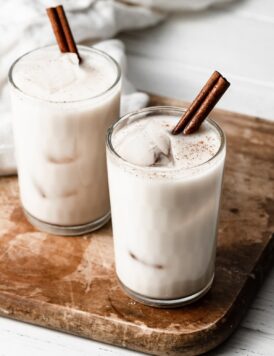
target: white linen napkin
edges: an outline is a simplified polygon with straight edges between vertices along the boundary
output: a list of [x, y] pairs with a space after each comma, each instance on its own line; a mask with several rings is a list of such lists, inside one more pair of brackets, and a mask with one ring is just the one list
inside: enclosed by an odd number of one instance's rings
[[185, 10], [190, 11], [197, 10], [201, 10], [209, 7], [214, 5], [221, 5], [232, 1], [230, 0], [127, 0], [127, 2], [134, 4], [142, 5], [149, 8], [153, 9], [162, 10], [169, 12], [180, 11]]

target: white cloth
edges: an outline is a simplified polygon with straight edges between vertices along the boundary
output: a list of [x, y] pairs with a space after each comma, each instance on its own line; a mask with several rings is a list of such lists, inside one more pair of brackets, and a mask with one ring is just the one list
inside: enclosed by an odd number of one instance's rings
[[[7, 81], [7, 74], [10, 66], [15, 59], [24, 53], [37, 47], [46, 45], [54, 42], [54, 38], [50, 24], [45, 11], [46, 7], [58, 5], [60, 1], [42, 0], [0, 0], [1, 9], [0, 16], [0, 33], [5, 35], [0, 36], [0, 165], [0, 175], [16, 173], [16, 166], [14, 158], [9, 99]], [[69, 20], [76, 42], [83, 42], [90, 45], [92, 41], [109, 38], [124, 30], [137, 29], [155, 25], [166, 17], [165, 11], [180, 9], [199, 9], [217, 3], [222, 3], [229, 0], [105, 0], [63, 0], [62, 4], [67, 12]], [[121, 64], [123, 75], [123, 87], [121, 114], [146, 106], [148, 101], [148, 96], [144, 93], [137, 92], [133, 85], [125, 79], [126, 69], [126, 59], [124, 45], [119, 40], [110, 40], [101, 42], [95, 45], [113, 56]], [[132, 1], [134, 5], [128, 4]]]
[[190, 11], [197, 10], [201, 10], [209, 7], [214, 5], [221, 5], [232, 1], [230, 0], [126, 0], [129, 2], [133, 4], [143, 5], [144, 6], [153, 9], [163, 10], [169, 12], [179, 11], [186, 10], [192, 10]]

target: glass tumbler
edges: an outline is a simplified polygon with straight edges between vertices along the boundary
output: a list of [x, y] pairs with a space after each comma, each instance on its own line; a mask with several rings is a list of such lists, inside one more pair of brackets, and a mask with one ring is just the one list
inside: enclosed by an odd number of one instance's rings
[[[13, 117], [13, 126], [21, 203], [28, 220], [36, 227], [47, 232], [59, 235], [75, 235], [84, 234], [99, 228], [110, 219], [110, 210], [105, 151], [105, 135], [108, 127], [116, 121], [119, 117], [121, 82], [121, 71], [115, 60], [105, 53], [97, 49], [83, 46], [78, 46], [80, 54], [90, 57], [94, 61], [101, 61], [114, 75], [114, 81], [107, 89], [95, 96], [78, 100], [66, 101], [59, 100], [55, 101], [42, 99], [25, 93], [16, 82], [14, 72], [19, 62], [27, 56], [31, 55], [34, 51], [25, 54], [14, 62], [10, 69], [9, 76]], [[49, 51], [54, 46], [49, 46]]]
[[207, 161], [199, 165], [187, 168], [152, 166], [144, 167], [133, 164], [122, 158], [116, 151], [113, 144], [113, 139], [120, 129], [141, 119], [175, 117], [179, 119], [185, 110], [177, 107], [151, 107], [128, 114], [121, 119], [109, 129], [107, 137], [107, 159], [115, 254], [116, 273], [122, 287], [128, 295], [145, 304], [160, 307], [176, 307], [195, 301], [206, 293], [211, 287], [214, 276], [217, 233], [223, 173], [226, 153], [226, 144], [224, 134], [219, 126], [210, 119], [206, 120], [211, 130], [215, 131], [220, 142], [219, 148], [215, 155]]

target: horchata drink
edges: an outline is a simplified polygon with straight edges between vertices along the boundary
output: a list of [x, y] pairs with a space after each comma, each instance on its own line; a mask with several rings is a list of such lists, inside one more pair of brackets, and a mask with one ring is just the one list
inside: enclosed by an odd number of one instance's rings
[[120, 70], [116, 62], [104, 52], [84, 46], [78, 46], [81, 62], [75, 53], [61, 53], [56, 45], [33, 50], [22, 56], [12, 65], [9, 76], [11, 87], [13, 122], [21, 201], [27, 216], [34, 225], [44, 230], [58, 234], [71, 235], [84, 233], [98, 228], [108, 221], [110, 214], [105, 152], [105, 136], [107, 128], [119, 118], [120, 92]]
[[225, 156], [225, 140], [223, 132], [216, 123], [209, 119], [205, 120], [198, 130], [190, 135], [173, 135], [172, 131], [185, 111], [181, 108], [171, 107], [152, 107], [129, 114], [124, 117], [109, 130], [107, 145], [107, 158], [115, 251], [116, 273], [122, 285], [129, 295], [145, 303], [156, 306], [176, 306], [195, 300], [203, 295], [210, 287], [213, 281], [219, 209]]

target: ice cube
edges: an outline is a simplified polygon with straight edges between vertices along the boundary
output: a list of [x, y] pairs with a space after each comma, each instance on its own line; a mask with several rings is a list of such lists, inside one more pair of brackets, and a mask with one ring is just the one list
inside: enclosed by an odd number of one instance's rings
[[130, 133], [125, 137], [117, 148], [117, 150], [121, 157], [132, 163], [142, 166], [151, 166], [155, 165], [159, 166], [164, 165], [170, 165], [169, 152], [170, 154], [170, 139], [167, 132], [156, 123], [151, 121], [148, 124], [141, 128], [139, 127]]
[[117, 150], [121, 157], [122, 157], [131, 163], [142, 166], [149, 166], [154, 164], [155, 160], [155, 155], [153, 147], [151, 144], [151, 142], [147, 136], [143, 134], [143, 131], [138, 131], [133, 134], [129, 135], [122, 141]]
[[79, 68], [77, 56], [72, 53], [69, 53], [60, 55], [52, 60], [48, 59], [45, 66], [45, 70], [44, 71], [40, 60], [35, 57], [32, 61], [24, 62], [20, 63], [20, 70], [16, 70], [16, 82], [18, 86], [28, 93], [35, 93], [36, 96], [46, 98], [50, 95], [55, 93], [73, 84], [77, 79]]
[[155, 122], [157, 121], [150, 121], [146, 126], [144, 130], [146, 134], [150, 137], [151, 141], [154, 143], [155, 147], [158, 151], [166, 156], [168, 156], [168, 155], [170, 151], [170, 139], [167, 131], [164, 130], [160, 125]]

